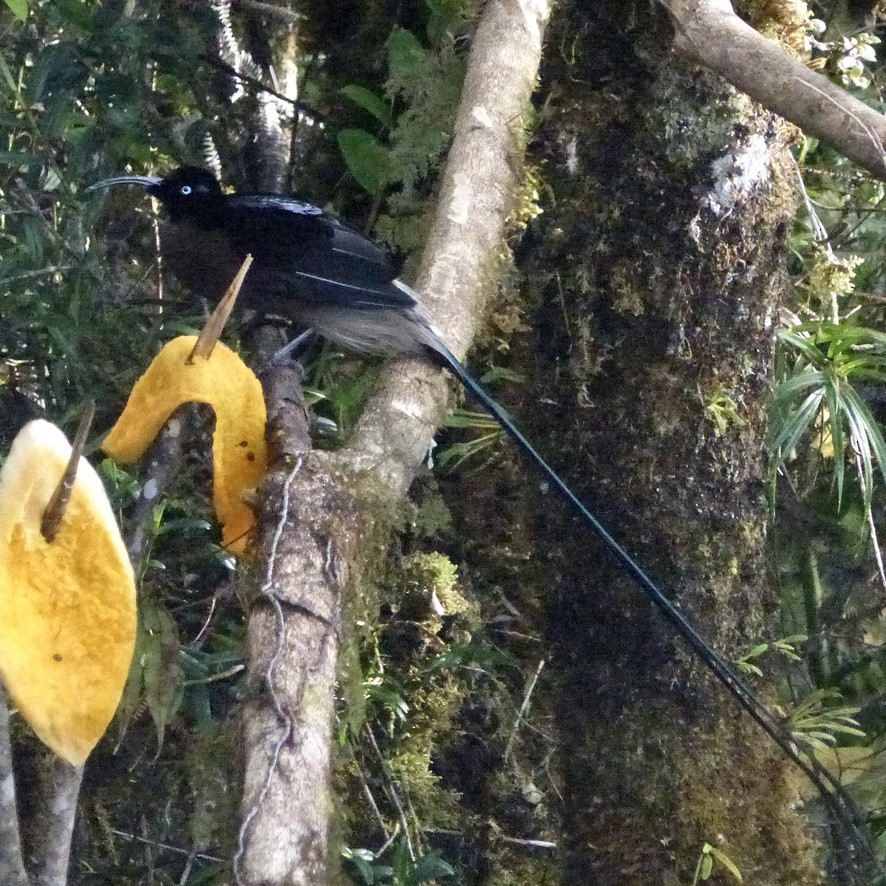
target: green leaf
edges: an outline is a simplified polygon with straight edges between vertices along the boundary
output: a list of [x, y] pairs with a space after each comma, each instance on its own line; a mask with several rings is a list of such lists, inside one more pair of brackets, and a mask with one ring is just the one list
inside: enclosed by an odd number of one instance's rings
[[454, 643], [445, 651], [430, 661], [426, 668], [429, 672], [460, 667], [472, 667], [490, 673], [495, 673], [515, 665], [514, 660], [496, 648], [480, 640], [473, 639], [467, 643]]
[[710, 854], [724, 867], [731, 873], [734, 878], [743, 883], [743, 877], [739, 869], [727, 855], [721, 851], [711, 846]]
[[10, 10], [15, 18], [23, 22], [26, 20], [28, 12], [28, 0], [4, 0], [5, 4]]
[[[461, 467], [468, 459], [475, 459], [479, 455], [487, 453], [501, 437], [502, 432], [496, 428], [494, 432], [477, 437], [469, 441], [449, 445], [443, 448], [437, 455], [436, 464], [439, 469], [445, 471], [454, 471]], [[483, 463], [484, 467], [492, 462], [491, 458]]]
[[166, 610], [152, 600], [143, 600], [141, 607], [138, 643], [136, 653], [143, 670], [145, 700], [157, 730], [158, 744], [162, 746], [165, 728], [175, 715], [183, 696], [181, 649], [176, 623]]
[[847, 390], [844, 394], [844, 411], [849, 426], [851, 444], [857, 456], [865, 508], [869, 509], [873, 493], [874, 471], [869, 432], [873, 431], [874, 426], [869, 425], [859, 409], [861, 403], [851, 390]]
[[791, 401], [803, 391], [813, 387], [817, 388], [823, 386], [825, 381], [823, 373], [811, 367], [807, 367], [778, 384], [775, 393], [774, 400], [776, 404], [780, 404]]
[[35, 154], [25, 152], [5, 151], [0, 151], [0, 166], [21, 167], [42, 165], [46, 159]]
[[119, 741], [122, 741], [129, 724], [140, 709], [143, 697], [155, 723], [158, 737], [158, 745], [162, 746], [165, 727], [172, 719], [182, 699], [183, 690], [178, 629], [172, 617], [154, 600], [144, 598], [139, 605], [139, 619], [135, 653], [129, 675], [118, 710]]
[[808, 336], [799, 334], [793, 331], [783, 331], [778, 334], [782, 340], [799, 351], [814, 365], [819, 363], [822, 359], [824, 355], [816, 346], [812, 340]]
[[752, 658], [757, 657], [765, 653], [769, 649], [769, 644], [765, 643], [760, 643], [745, 654], [741, 660], [746, 661]]
[[391, 128], [393, 124], [392, 114], [388, 105], [383, 98], [366, 87], [358, 84], [349, 84], [341, 89], [341, 93], [357, 105], [369, 113], [387, 129]]
[[445, 426], [452, 428], [469, 428], [477, 431], [486, 430], [496, 430], [499, 426], [498, 422], [487, 414], [465, 410], [456, 409], [447, 416], [445, 420]]
[[743, 672], [755, 676], [762, 678], [764, 675], [763, 671], [756, 665], [740, 660], [736, 662], [737, 667]]
[[864, 430], [869, 439], [884, 479], [886, 479], [886, 441], [878, 424], [864, 401], [853, 388], [847, 385], [844, 394], [844, 400], [851, 404], [858, 417], [860, 425]]
[[395, 27], [388, 40], [388, 63], [391, 79], [397, 82], [402, 82], [413, 78], [423, 71], [426, 65], [428, 52], [412, 32], [403, 28]]
[[140, 709], [142, 693], [143, 675], [139, 645], [140, 636], [137, 640], [136, 651], [130, 669], [129, 675], [121, 697], [116, 716], [118, 731], [117, 741], [119, 745], [123, 740], [130, 724]]
[[787, 457], [796, 446], [800, 439], [814, 419], [824, 395], [824, 389], [818, 389], [810, 393], [806, 398], [800, 408], [788, 416], [781, 428], [773, 444], [773, 450], [781, 450], [781, 460]]
[[456, 871], [435, 852], [423, 856], [415, 862], [415, 866], [409, 878], [409, 884], [420, 884], [444, 876], [453, 876]]
[[843, 494], [845, 470], [843, 434], [843, 413], [840, 387], [838, 379], [832, 377], [832, 383], [826, 385], [825, 389], [829, 416], [829, 426], [834, 454], [834, 462], [837, 491], [837, 504], [838, 512], [841, 507]]
[[711, 875], [713, 867], [713, 861], [710, 854], [706, 854], [702, 857], [700, 871], [700, 879], [703, 881], [707, 881]]
[[379, 193], [389, 180], [391, 164], [389, 150], [374, 136], [365, 130], [354, 128], [345, 128], [338, 133], [337, 141], [348, 170], [360, 186], [368, 193], [374, 196]]
[[379, 871], [379, 867], [372, 864], [375, 860], [375, 855], [371, 851], [364, 849], [351, 849], [347, 847], [342, 849], [342, 857], [349, 861], [353, 865], [355, 872], [360, 878], [362, 883], [371, 886], [376, 883], [375, 873]]
[[362, 684], [366, 699], [376, 701], [388, 713], [400, 720], [405, 720], [409, 710], [409, 706], [403, 697], [401, 688], [390, 678], [383, 680], [379, 677], [366, 681]]
[[526, 380], [525, 376], [508, 368], [499, 366], [492, 366], [488, 371], [484, 372], [480, 380], [485, 385], [493, 385], [501, 381], [510, 382], [516, 384], [525, 384]]

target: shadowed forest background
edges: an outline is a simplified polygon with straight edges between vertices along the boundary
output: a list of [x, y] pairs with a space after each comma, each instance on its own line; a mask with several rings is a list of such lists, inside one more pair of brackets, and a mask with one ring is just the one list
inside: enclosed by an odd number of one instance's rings
[[[186, 445], [157, 502], [144, 510], [145, 468], [114, 464], [98, 447], [161, 343], [201, 327], [207, 310], [162, 272], [158, 215], [138, 188], [86, 193], [87, 186], [115, 174], [163, 175], [183, 163], [210, 167], [232, 189], [296, 194], [386, 245], [413, 282], [434, 222], [478, 24], [497, 5], [524, 16], [523, 42], [543, 41], [532, 104], [505, 126], [508, 181], [468, 181], [508, 202], [506, 231], [484, 255], [482, 287], [466, 328], [478, 330], [466, 361], [561, 473], [788, 725], [797, 747], [841, 775], [882, 865], [886, 863], [886, 573], [882, 560], [886, 356], [883, 182], [673, 51], [674, 30], [664, 6], [642, 0], [561, 0], [544, 29], [533, 0], [273, 0], [3, 0], [0, 24], [0, 460], [25, 421], [46, 416], [72, 437], [85, 401], [97, 402], [88, 456], [102, 477], [128, 540], [138, 533], [139, 646], [118, 716], [86, 766], [70, 866], [70, 884], [227, 884], [244, 836], [243, 774], [258, 683], [248, 675], [249, 620], [266, 577], [262, 555], [237, 560], [226, 551], [208, 502], [210, 409], [188, 413]], [[431, 369], [355, 357], [325, 343], [305, 356], [302, 381], [313, 453], [305, 458], [332, 522], [305, 524], [321, 546], [347, 535], [333, 627], [338, 649], [329, 801], [310, 811], [331, 824], [309, 868], [255, 883], [670, 886], [743, 882], [757, 886], [866, 883], [814, 790], [712, 679], [483, 412], [452, 386], [444, 427], [407, 472], [408, 496], [351, 443], [395, 377], [430, 386]], [[877, 110], [884, 108], [880, 5], [872, 0], [745, 0], [734, 7], [743, 20]], [[18, 800], [26, 850], [39, 836], [46, 752], [14, 716]], [[261, 366], [262, 318], [238, 309], [224, 340]], [[296, 477], [292, 506], [320, 499]], [[292, 715], [310, 722], [316, 698]]]

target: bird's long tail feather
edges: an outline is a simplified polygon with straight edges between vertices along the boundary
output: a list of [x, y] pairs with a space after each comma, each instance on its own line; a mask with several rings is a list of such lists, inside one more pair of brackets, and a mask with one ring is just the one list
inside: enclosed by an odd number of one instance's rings
[[634, 558], [611, 534], [526, 438], [507, 413], [452, 353], [438, 341], [433, 345], [449, 370], [456, 376], [467, 391], [477, 399], [572, 507], [597, 536], [624, 570], [632, 577], [663, 616], [735, 699], [815, 786], [843, 832], [845, 843], [876, 861], [873, 849], [861, 828], [861, 817], [854, 804], [837, 778], [819, 764], [812, 752], [800, 753], [785, 723], [776, 717], [719, 653], [705, 639]]

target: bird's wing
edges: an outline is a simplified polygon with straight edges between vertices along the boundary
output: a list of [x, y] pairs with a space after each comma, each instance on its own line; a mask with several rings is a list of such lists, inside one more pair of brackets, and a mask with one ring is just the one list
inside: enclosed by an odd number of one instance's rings
[[289, 198], [270, 195], [233, 195], [227, 198], [228, 211], [226, 233], [239, 252], [252, 254], [256, 264], [253, 278], [261, 278], [264, 286], [272, 289], [278, 298], [288, 296], [307, 302], [365, 309], [392, 307], [406, 310], [416, 304], [410, 295], [393, 285], [396, 269], [385, 251], [355, 230], [327, 216], [318, 207]]
[[262, 214], [266, 212], [278, 218], [289, 216], [295, 218], [309, 218], [326, 217], [322, 209], [314, 205], [289, 197], [267, 194], [232, 194], [225, 197], [227, 207], [233, 211], [244, 210], [250, 213]]

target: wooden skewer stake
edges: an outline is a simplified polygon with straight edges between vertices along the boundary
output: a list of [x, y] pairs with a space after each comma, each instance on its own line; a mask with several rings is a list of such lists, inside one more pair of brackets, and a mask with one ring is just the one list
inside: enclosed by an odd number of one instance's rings
[[237, 274], [225, 294], [208, 319], [202, 330], [193, 350], [188, 358], [187, 363], [192, 363], [195, 357], [209, 358], [223, 331], [241, 289], [244, 280], [253, 260], [252, 255], [248, 254], [244, 260]]
[[95, 402], [90, 400], [87, 404], [73, 442], [71, 455], [61, 479], [45, 509], [41, 523], [41, 534], [49, 544], [55, 539], [70, 500], [81, 456], [91, 427], [95, 412]]

